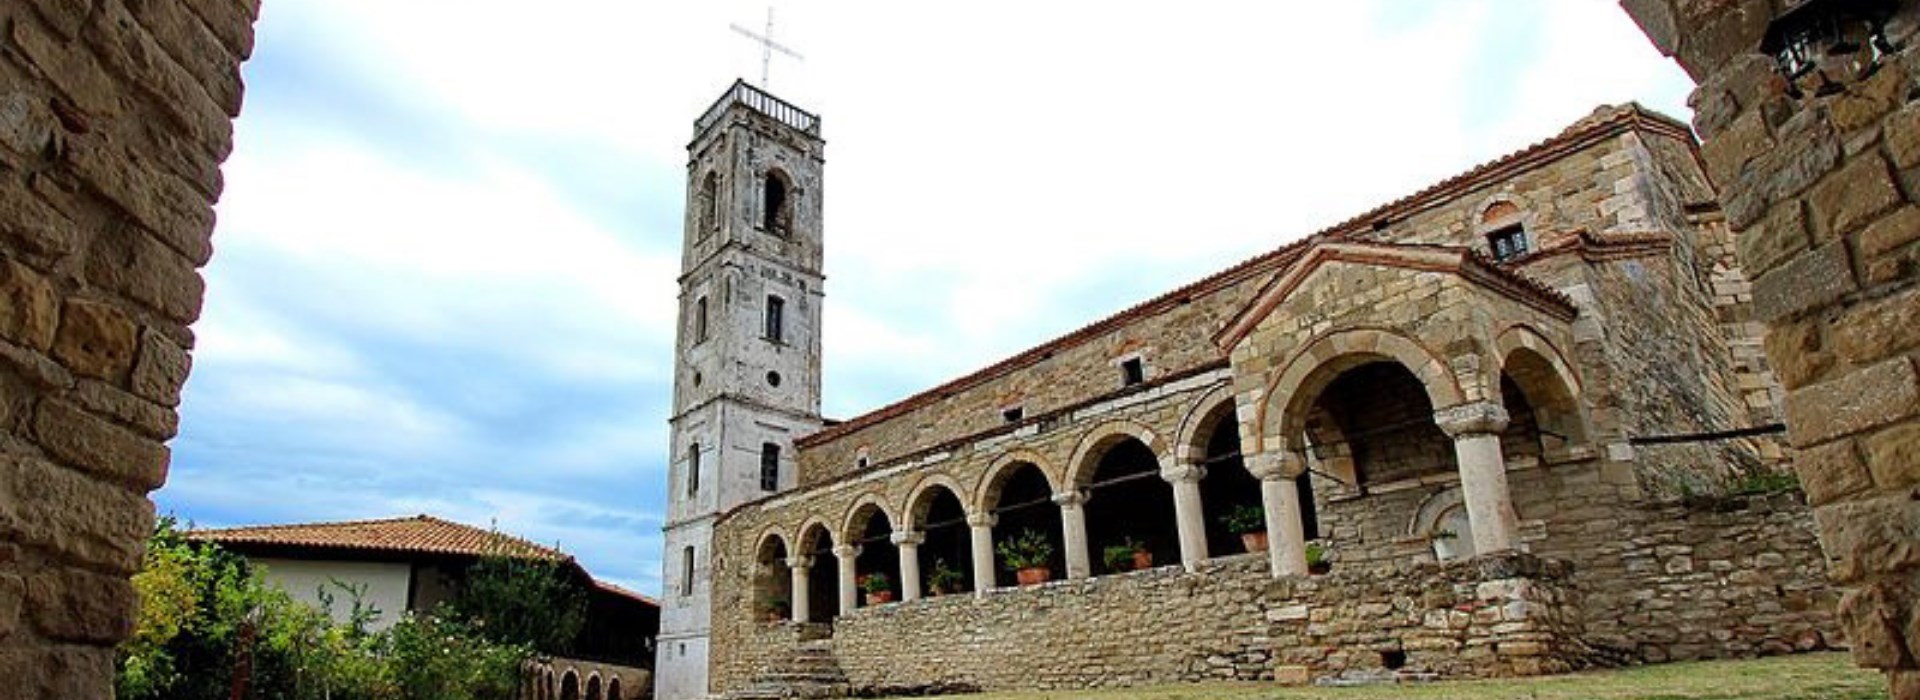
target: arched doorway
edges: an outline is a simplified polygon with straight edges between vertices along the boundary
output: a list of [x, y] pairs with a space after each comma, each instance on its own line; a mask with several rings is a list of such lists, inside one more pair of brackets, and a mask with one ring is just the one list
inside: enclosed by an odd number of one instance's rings
[[608, 681], [607, 700], [623, 700], [621, 685], [621, 681], [617, 676]]
[[807, 526], [800, 535], [798, 549], [802, 556], [810, 557], [811, 561], [807, 580], [808, 616], [806, 622], [821, 623], [830, 622], [840, 614], [837, 572], [837, 558], [833, 552], [834, 542], [831, 534], [826, 526], [816, 522]]
[[[1091, 468], [1081, 468], [1078, 488], [1086, 492], [1085, 518], [1090, 562], [1097, 573], [1113, 573], [1130, 570], [1133, 558], [1118, 554], [1122, 548], [1142, 549], [1150, 553], [1155, 566], [1180, 562], [1180, 552], [1172, 486], [1160, 476], [1159, 458], [1149, 446], [1130, 434], [1105, 438], [1086, 454], [1086, 459], [1094, 460]], [[1106, 561], [1109, 548], [1120, 561]]]
[[858, 507], [850, 516], [847, 529], [852, 543], [861, 549], [855, 560], [855, 582], [860, 591], [855, 595], [856, 607], [867, 607], [866, 591], [870, 580], [885, 580], [885, 589], [893, 600], [900, 600], [902, 594], [898, 551], [891, 541], [893, 526], [887, 513], [877, 504], [869, 502]]
[[1245, 552], [1241, 536], [1227, 525], [1233, 516], [1258, 517], [1264, 530], [1264, 512], [1259, 481], [1245, 468], [1233, 402], [1229, 399], [1219, 403], [1204, 416], [1188, 453], [1198, 455], [1199, 464], [1207, 470], [1200, 484], [1209, 554], [1219, 556]]
[[919, 570], [923, 579], [921, 589], [927, 595], [949, 594], [975, 590], [971, 563], [971, 535], [962, 502], [955, 491], [943, 484], [933, 484], [920, 491], [908, 508], [907, 517], [911, 528], [923, 533], [925, 539], [918, 547]]
[[787, 560], [790, 555], [785, 541], [776, 533], [769, 533], [763, 539], [756, 553], [756, 565], [753, 578], [754, 610], [757, 615], [771, 621], [790, 619], [792, 602], [792, 577]]
[[1016, 462], [1004, 466], [991, 478], [984, 502], [989, 504], [989, 512], [996, 517], [992, 531], [995, 544], [994, 568], [997, 586], [1010, 586], [1016, 583], [1015, 574], [999, 553], [999, 548], [1015, 538], [1032, 537], [1046, 544], [1052, 551], [1047, 559], [1050, 578], [1058, 581], [1066, 577], [1063, 528], [1058, 506], [1052, 501], [1053, 487], [1043, 470], [1029, 462]]
[[589, 677], [586, 694], [586, 700], [603, 700], [601, 679], [597, 674]]
[[562, 676], [560, 690], [560, 700], [581, 700], [580, 691], [580, 685], [578, 677], [574, 671], [569, 670]]

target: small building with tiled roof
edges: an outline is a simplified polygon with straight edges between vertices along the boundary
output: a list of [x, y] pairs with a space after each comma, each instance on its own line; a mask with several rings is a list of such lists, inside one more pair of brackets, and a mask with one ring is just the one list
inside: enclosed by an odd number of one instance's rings
[[[1449, 676], [1533, 675], [1587, 666], [1818, 648], [1837, 635], [1809, 509], [1788, 495], [1693, 513], [1680, 495], [1736, 492], [1781, 470], [1779, 384], [1761, 351], [1756, 315], [1791, 301], [1753, 297], [1688, 125], [1631, 104], [1599, 108], [1552, 137], [1316, 232], [1293, 229], [1258, 203], [1214, 203], [1271, 218], [1291, 242], [863, 415], [836, 422], [820, 415], [823, 163], [818, 117], [740, 83], [697, 121], [689, 158], [657, 696], [669, 700], [735, 691], [754, 697], [814, 691], [787, 681], [832, 664], [854, 688], [1063, 689], [1185, 679], [1284, 679], [1404, 673]], [[1803, 218], [1748, 202], [1741, 215]]]
[[263, 570], [265, 578], [297, 599], [320, 607], [331, 596], [330, 615], [343, 620], [351, 613], [349, 589], [358, 589], [361, 602], [378, 612], [371, 624], [377, 630], [391, 625], [406, 613], [428, 611], [457, 595], [467, 571], [484, 558], [495, 556], [555, 561], [580, 584], [587, 597], [588, 611], [574, 656], [638, 668], [650, 666], [660, 611], [657, 600], [594, 578], [575, 558], [561, 550], [508, 534], [422, 514], [396, 518], [197, 529], [187, 533], [190, 538], [216, 543], [245, 557]]

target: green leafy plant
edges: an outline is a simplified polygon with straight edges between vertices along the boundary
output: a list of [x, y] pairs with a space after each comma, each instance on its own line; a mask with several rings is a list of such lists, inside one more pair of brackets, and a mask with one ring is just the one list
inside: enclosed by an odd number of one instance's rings
[[1244, 534], [1266, 530], [1265, 513], [1263, 507], [1247, 504], [1241, 504], [1232, 507], [1218, 519], [1230, 534]]
[[1327, 557], [1327, 548], [1319, 542], [1309, 542], [1305, 548], [1305, 558], [1309, 567], [1310, 571], [1327, 571], [1332, 564]]
[[875, 572], [860, 578], [859, 585], [864, 592], [871, 594], [878, 594], [890, 591], [890, 581], [884, 573]]
[[1028, 528], [1022, 530], [1013, 537], [996, 545], [996, 551], [1008, 568], [1015, 570], [1046, 566], [1054, 552], [1053, 546], [1044, 533], [1036, 529]]
[[1145, 546], [1129, 537], [1125, 537], [1120, 543], [1102, 548], [1102, 559], [1108, 569], [1117, 572], [1124, 572], [1134, 570], [1135, 556], [1137, 552], [1145, 551]]
[[1733, 495], [1762, 495], [1797, 490], [1802, 488], [1797, 477], [1792, 471], [1781, 471], [1761, 470], [1747, 473], [1734, 481], [1730, 490]]
[[964, 582], [964, 575], [958, 570], [953, 568], [942, 558], [936, 558], [927, 579], [928, 586], [936, 594], [941, 594], [958, 591]]
[[562, 561], [519, 557], [489, 556], [470, 567], [463, 583], [442, 614], [487, 639], [499, 644], [525, 646], [546, 654], [564, 655], [572, 650], [572, 645], [585, 621], [587, 596], [585, 586]]

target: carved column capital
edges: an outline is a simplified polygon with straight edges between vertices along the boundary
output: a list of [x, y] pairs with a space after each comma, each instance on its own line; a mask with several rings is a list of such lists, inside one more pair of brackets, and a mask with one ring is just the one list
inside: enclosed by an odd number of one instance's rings
[[800, 555], [786, 558], [785, 563], [791, 569], [810, 569], [814, 562], [814, 557], [809, 555]]
[[1265, 452], [1245, 456], [1244, 461], [1249, 471], [1257, 478], [1263, 481], [1277, 481], [1297, 478], [1301, 474], [1305, 472], [1306, 464], [1303, 456], [1294, 452], [1283, 450], [1272, 450]]
[[1509, 422], [1509, 415], [1503, 406], [1490, 402], [1477, 402], [1458, 405], [1438, 410], [1434, 414], [1435, 424], [1450, 437], [1459, 438], [1465, 436], [1491, 434], [1498, 434], [1506, 428]]
[[834, 547], [832, 551], [839, 559], [849, 559], [857, 557], [862, 551], [862, 547], [858, 545], [850, 545], [842, 544]]
[[926, 538], [925, 532], [917, 530], [904, 530], [891, 533], [890, 540], [895, 546], [917, 546], [923, 543]]
[[1159, 473], [1162, 479], [1172, 484], [1186, 482], [1197, 483], [1207, 475], [1207, 469], [1197, 464], [1172, 464], [1170, 465], [1163, 465]]
[[971, 513], [966, 516], [966, 522], [971, 527], [978, 528], [982, 527], [991, 528], [997, 524], [997, 516], [990, 512], [981, 512], [979, 513]]
[[1084, 505], [1089, 498], [1086, 492], [1081, 490], [1068, 490], [1054, 493], [1051, 500], [1062, 508], [1077, 508]]

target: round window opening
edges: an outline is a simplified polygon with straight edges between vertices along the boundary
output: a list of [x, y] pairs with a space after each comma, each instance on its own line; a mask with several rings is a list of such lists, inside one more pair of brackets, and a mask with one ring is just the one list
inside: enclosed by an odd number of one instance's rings
[[781, 375], [777, 372], [773, 371], [769, 371], [766, 376], [766, 380], [769, 385], [775, 387], [780, 386], [782, 379]]

